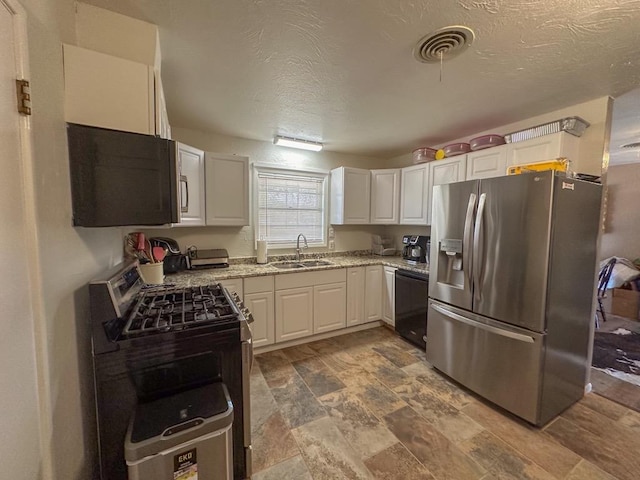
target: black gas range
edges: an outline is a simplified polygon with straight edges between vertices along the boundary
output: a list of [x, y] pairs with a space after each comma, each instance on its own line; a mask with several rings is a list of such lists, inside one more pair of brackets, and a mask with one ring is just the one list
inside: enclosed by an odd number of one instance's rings
[[249, 375], [253, 357], [250, 326], [251, 316], [238, 297], [218, 284], [191, 287], [155, 286], [147, 288], [142, 281], [137, 262], [129, 262], [116, 267], [89, 285], [98, 431], [100, 458], [100, 472], [102, 480], [127, 480], [124, 452], [124, 439], [130, 418], [138, 404], [152, 401], [215, 382], [223, 382], [228, 388], [234, 409], [233, 435], [234, 479], [249, 478], [251, 471], [251, 453], [249, 391]]

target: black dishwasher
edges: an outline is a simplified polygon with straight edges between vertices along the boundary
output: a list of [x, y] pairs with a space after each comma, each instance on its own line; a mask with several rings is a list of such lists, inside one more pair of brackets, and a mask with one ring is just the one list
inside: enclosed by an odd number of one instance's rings
[[425, 340], [426, 336], [428, 295], [428, 282], [429, 278], [427, 273], [419, 273], [407, 270], [397, 269], [395, 273], [395, 329], [397, 333], [407, 340], [425, 350], [426, 346]]

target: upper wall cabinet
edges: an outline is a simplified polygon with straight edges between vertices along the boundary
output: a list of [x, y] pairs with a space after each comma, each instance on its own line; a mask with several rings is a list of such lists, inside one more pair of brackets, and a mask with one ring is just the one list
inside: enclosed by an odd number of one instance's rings
[[181, 143], [177, 143], [177, 153], [178, 175], [180, 206], [179, 211], [181, 222], [172, 226], [205, 226], [205, 177], [204, 152], [200, 150]]
[[488, 178], [506, 175], [507, 163], [507, 152], [508, 144], [487, 149], [469, 153], [467, 154], [466, 167], [466, 180]]
[[369, 170], [346, 167], [339, 167], [331, 171], [330, 223], [335, 225], [350, 224], [368, 224], [370, 221], [370, 202], [371, 176]]
[[380, 170], [371, 170], [371, 224], [398, 224], [399, 218], [400, 184], [400, 169], [382, 169]]
[[111, 11], [81, 2], [75, 2], [75, 29], [77, 45], [87, 49], [149, 65], [153, 65], [156, 70], [160, 71], [161, 56], [158, 29], [156, 25]]
[[206, 225], [217, 226], [245, 226], [250, 224], [249, 203], [249, 164], [248, 157], [232, 155], [225, 155], [207, 152], [205, 156], [206, 219]]
[[465, 180], [466, 168], [466, 155], [461, 155], [456, 157], [430, 162], [428, 164], [430, 169], [429, 184], [428, 192], [429, 196], [428, 219], [427, 224], [431, 225], [431, 206], [430, 206], [433, 188], [436, 185], [447, 184]]
[[573, 135], [563, 132], [547, 135], [525, 141], [507, 144], [507, 152], [508, 166], [552, 160], [560, 157], [564, 157], [576, 162], [578, 157], [579, 145], [580, 139]]
[[430, 208], [429, 181], [430, 169], [427, 163], [406, 167], [401, 169], [401, 182], [400, 219], [399, 224], [418, 225], [427, 225], [429, 208]]
[[144, 134], [157, 135], [168, 139], [170, 135], [160, 79], [152, 66], [66, 44], [63, 47], [64, 59], [65, 91], [65, 118], [67, 122]]
[[466, 180], [479, 179], [506, 175], [506, 171], [509, 166], [523, 164], [546, 161], [562, 157], [576, 161], [579, 147], [579, 138], [565, 132], [561, 132], [523, 141], [499, 146], [484, 150], [473, 152], [467, 154]]

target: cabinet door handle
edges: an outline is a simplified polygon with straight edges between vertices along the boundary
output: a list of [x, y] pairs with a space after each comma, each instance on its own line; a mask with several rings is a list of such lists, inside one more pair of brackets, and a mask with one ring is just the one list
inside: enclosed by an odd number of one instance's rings
[[188, 180], [186, 175], [180, 175], [180, 182], [184, 184], [185, 200], [185, 204], [181, 205], [181, 212], [186, 214], [189, 210], [189, 197]]

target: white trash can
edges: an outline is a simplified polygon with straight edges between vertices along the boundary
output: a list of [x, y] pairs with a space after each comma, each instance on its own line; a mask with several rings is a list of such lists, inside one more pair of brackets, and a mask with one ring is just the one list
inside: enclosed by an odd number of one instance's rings
[[226, 386], [222, 383], [214, 383], [147, 403], [139, 404], [129, 426], [125, 441], [125, 457], [128, 469], [129, 480], [231, 480], [233, 476], [233, 462], [232, 439], [233, 407]]

